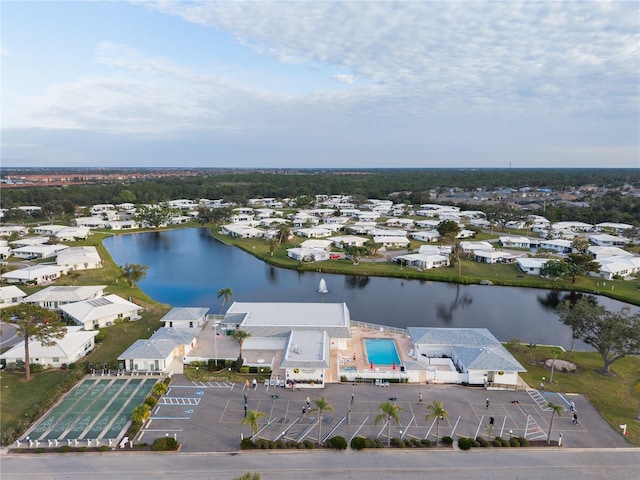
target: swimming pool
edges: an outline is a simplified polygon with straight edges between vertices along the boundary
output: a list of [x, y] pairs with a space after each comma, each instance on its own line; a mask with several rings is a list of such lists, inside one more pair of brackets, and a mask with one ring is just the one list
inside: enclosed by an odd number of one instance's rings
[[401, 363], [394, 339], [365, 338], [364, 341], [365, 348], [368, 362], [375, 365], [388, 366], [395, 364], [399, 366]]

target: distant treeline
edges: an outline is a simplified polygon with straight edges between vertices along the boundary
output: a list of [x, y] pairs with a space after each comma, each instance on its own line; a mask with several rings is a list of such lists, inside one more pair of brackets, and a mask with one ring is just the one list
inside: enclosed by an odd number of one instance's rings
[[[202, 170], [198, 176], [171, 177], [131, 182], [106, 183], [98, 185], [73, 185], [65, 187], [49, 187], [3, 188], [0, 203], [2, 209], [23, 205], [42, 205], [52, 201], [69, 201], [78, 206], [87, 206], [100, 203], [154, 203], [182, 198], [193, 199], [220, 199], [241, 204], [252, 198], [267, 197], [286, 198], [324, 194], [352, 195], [361, 198], [388, 198], [389, 194], [398, 193], [397, 200], [420, 204], [429, 201], [430, 190], [444, 191], [455, 188], [467, 191], [481, 189], [490, 191], [501, 188], [546, 188], [563, 192], [572, 191], [575, 187], [587, 185], [617, 189], [625, 185], [640, 187], [640, 169], [374, 169], [370, 170], [240, 170], [236, 172], [209, 170]], [[582, 211], [586, 221], [620, 221], [640, 223], [639, 200], [615, 195], [611, 192], [605, 203], [590, 198], [591, 208], [582, 209], [547, 207], [558, 218], [549, 220], [577, 219], [576, 212]]]

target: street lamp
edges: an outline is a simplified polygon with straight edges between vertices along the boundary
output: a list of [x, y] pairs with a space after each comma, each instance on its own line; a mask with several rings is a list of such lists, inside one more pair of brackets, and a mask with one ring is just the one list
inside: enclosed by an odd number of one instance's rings
[[196, 373], [196, 377], [198, 380], [199, 376], [199, 367], [197, 366], [195, 367]]
[[514, 430], [509, 430], [510, 440], [512, 439], [513, 431]]

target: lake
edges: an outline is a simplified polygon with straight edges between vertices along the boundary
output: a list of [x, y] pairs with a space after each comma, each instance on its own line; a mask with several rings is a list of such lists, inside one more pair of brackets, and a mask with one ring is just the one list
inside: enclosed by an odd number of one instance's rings
[[[157, 301], [175, 306], [188, 307], [210, 307], [210, 313], [220, 313], [223, 300], [215, 298], [219, 289], [229, 287], [235, 292], [231, 301], [254, 302], [345, 302], [354, 320], [398, 327], [419, 326], [442, 327], [483, 327], [489, 329], [501, 342], [516, 337], [532, 343], [561, 345], [568, 349], [571, 342], [571, 331], [559, 321], [553, 307], [568, 293], [527, 288], [471, 285], [467, 286], [437, 282], [376, 277], [335, 275], [315, 272], [301, 272], [270, 266], [238, 248], [221, 243], [212, 236], [207, 229], [189, 228], [158, 232], [111, 236], [105, 239], [104, 244], [117, 264], [135, 263], [149, 266], [148, 274], [139, 284], [140, 288]], [[599, 296], [598, 301], [609, 310], [618, 310], [627, 304]], [[318, 292], [319, 284], [323, 278], [329, 292], [322, 294]], [[576, 349], [586, 350], [591, 348], [577, 341]]]

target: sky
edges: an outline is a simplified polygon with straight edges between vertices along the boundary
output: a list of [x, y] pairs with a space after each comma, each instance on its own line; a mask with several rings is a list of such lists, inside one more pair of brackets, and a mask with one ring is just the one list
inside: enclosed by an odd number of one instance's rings
[[4, 1], [0, 4], [1, 116], [1, 166], [100, 167], [325, 168], [551, 168], [640, 167], [640, 2], [634, 1], [461, 1], [288, 1]]

